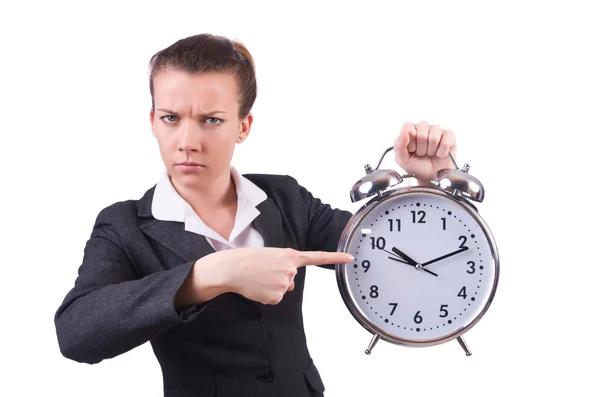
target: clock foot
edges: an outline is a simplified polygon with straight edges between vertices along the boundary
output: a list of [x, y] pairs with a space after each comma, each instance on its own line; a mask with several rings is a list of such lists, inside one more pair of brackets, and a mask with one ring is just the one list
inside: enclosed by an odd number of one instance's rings
[[379, 335], [374, 335], [368, 346], [367, 350], [365, 352], [366, 355], [370, 355], [371, 353], [371, 352], [378, 341], [379, 339]]
[[467, 356], [471, 356], [472, 354], [461, 335], [460, 337], [457, 338], [458, 342], [465, 352]]

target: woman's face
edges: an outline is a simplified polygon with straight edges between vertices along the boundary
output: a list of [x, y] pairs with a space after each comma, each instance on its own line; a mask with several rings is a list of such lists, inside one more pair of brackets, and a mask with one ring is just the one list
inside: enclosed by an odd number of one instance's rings
[[[251, 114], [240, 121], [238, 115], [239, 103], [238, 84], [233, 74], [212, 72], [194, 74], [166, 69], [157, 74], [154, 79], [154, 99], [155, 109], [149, 113], [153, 134], [157, 140], [162, 159], [175, 187], [193, 187], [209, 188], [218, 177], [229, 178], [229, 168], [236, 143], [241, 143], [248, 135], [252, 121]], [[184, 163], [194, 163], [199, 165], [191, 166]]]

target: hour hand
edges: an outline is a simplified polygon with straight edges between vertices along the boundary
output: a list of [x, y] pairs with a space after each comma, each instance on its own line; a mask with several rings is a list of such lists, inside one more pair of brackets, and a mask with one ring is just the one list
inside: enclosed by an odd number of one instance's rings
[[391, 249], [395, 254], [399, 256], [410, 264], [414, 266], [418, 265], [417, 264], [417, 262], [413, 259], [401, 251], [397, 248], [396, 247], [392, 247]]

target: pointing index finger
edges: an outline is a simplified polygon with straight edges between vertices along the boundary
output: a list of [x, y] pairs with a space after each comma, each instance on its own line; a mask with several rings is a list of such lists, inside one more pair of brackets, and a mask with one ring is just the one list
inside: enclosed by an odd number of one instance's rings
[[353, 256], [349, 254], [341, 252], [310, 251], [309, 251], [300, 251], [299, 255], [300, 259], [298, 266], [299, 267], [310, 265], [344, 264], [351, 262], [355, 259]]

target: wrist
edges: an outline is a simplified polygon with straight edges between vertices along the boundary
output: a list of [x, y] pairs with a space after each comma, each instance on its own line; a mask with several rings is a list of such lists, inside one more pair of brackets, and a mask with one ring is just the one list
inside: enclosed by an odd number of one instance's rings
[[233, 292], [227, 277], [228, 272], [224, 262], [219, 264], [215, 254], [211, 254], [199, 259], [195, 262], [192, 270], [190, 276], [193, 285], [192, 290], [193, 290], [192, 297], [194, 303], [200, 304], [210, 300], [226, 292]]

